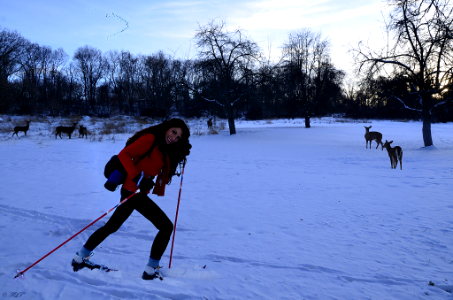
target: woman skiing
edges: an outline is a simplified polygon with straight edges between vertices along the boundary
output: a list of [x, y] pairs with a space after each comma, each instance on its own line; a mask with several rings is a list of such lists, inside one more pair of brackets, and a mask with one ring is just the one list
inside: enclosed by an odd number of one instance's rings
[[[145, 280], [151, 280], [155, 278], [162, 279], [159, 270], [159, 262], [169, 242], [173, 229], [173, 224], [166, 215], [148, 195], [149, 191], [153, 188], [153, 194], [163, 197], [165, 190], [165, 185], [170, 183], [178, 164], [184, 160], [190, 153], [191, 146], [189, 142], [190, 130], [182, 119], [172, 119], [138, 132], [128, 140], [127, 146], [118, 154], [119, 159], [127, 172], [127, 176], [121, 190], [121, 200], [125, 199], [139, 189], [140, 191], [118, 207], [105, 225], [94, 232], [88, 239], [84, 246], [77, 252], [72, 261], [72, 265], [75, 272], [85, 267], [92, 268], [107, 268], [90, 261], [93, 251], [106, 237], [117, 231], [135, 209], [152, 223], [158, 230], [152, 245], [149, 260], [141, 277]], [[149, 149], [153, 150], [146, 156], [141, 158]], [[105, 187], [111, 190], [108, 186], [108, 181]], [[156, 183], [153, 182], [156, 175]]]

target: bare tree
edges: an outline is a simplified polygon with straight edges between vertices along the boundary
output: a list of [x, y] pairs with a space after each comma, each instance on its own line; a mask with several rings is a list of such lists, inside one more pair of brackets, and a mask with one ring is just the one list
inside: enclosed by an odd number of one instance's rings
[[50, 89], [49, 90], [48, 82], [52, 58], [52, 51], [51, 47], [47, 46], [41, 46], [39, 47], [40, 57], [39, 67], [41, 78], [39, 78], [41, 82], [41, 86], [40, 95], [42, 99], [42, 103], [47, 104], [48, 102], [48, 93]]
[[[408, 85], [408, 98], [401, 98], [394, 95], [388, 95], [400, 101], [405, 108], [420, 112], [423, 122], [423, 137], [425, 146], [433, 145], [431, 130], [431, 111], [452, 100], [443, 98], [445, 92], [452, 88], [453, 70], [453, 51], [452, 47], [453, 35], [452, 31], [453, 17], [453, 7], [449, 0], [424, 0], [420, 1], [408, 0], [388, 0], [388, 4], [394, 8], [385, 27], [389, 34], [393, 34], [393, 38], [389, 43], [388, 47], [378, 50], [374, 50], [360, 42], [357, 48], [353, 49], [359, 72], [371, 77], [376, 77], [390, 71], [396, 74], [403, 74], [407, 79]], [[411, 103], [410, 99], [416, 97], [417, 101]]]
[[79, 99], [78, 94], [83, 94], [78, 92], [82, 88], [79, 88], [79, 84], [76, 77], [77, 77], [76, 73], [77, 73], [75, 64], [72, 60], [63, 70], [67, 83], [68, 87], [67, 94], [66, 109], [68, 113], [69, 113], [74, 104], [74, 100]]
[[296, 103], [300, 103], [299, 110], [305, 118], [305, 126], [310, 128], [310, 117], [313, 113], [310, 107], [315, 105], [314, 101], [321, 92], [322, 84], [325, 77], [325, 70], [329, 71], [332, 66], [330, 63], [330, 44], [327, 39], [323, 39], [320, 33], [315, 33], [306, 28], [290, 33], [288, 40], [283, 48], [284, 60], [287, 71], [287, 75], [293, 83], [293, 91]]
[[135, 106], [137, 102], [138, 97], [137, 86], [140, 80], [139, 81], [142, 66], [140, 58], [133, 55], [128, 51], [121, 51], [121, 61], [120, 66], [122, 74], [122, 87], [123, 95], [125, 98], [125, 102], [129, 110], [129, 114], [139, 113], [135, 111]]
[[21, 57], [27, 50], [26, 46], [28, 41], [18, 33], [7, 29], [0, 30], [0, 78], [6, 78], [14, 74], [19, 71], [20, 67], [20, 61]]
[[66, 108], [64, 103], [65, 97], [63, 90], [63, 88], [66, 84], [64, 76], [63, 69], [66, 65], [69, 58], [68, 53], [67, 55], [61, 47], [56, 50], [52, 51], [49, 61], [49, 69], [46, 75], [48, 79], [49, 101], [52, 107], [58, 107], [62, 109]]
[[169, 116], [171, 107], [174, 103], [171, 91], [174, 86], [173, 70], [172, 70], [174, 62], [171, 57], [165, 54], [161, 50], [156, 53], [145, 57], [143, 57], [143, 69], [141, 73], [142, 76], [141, 80], [143, 83], [143, 89], [141, 89], [141, 97], [146, 105], [146, 114], [150, 116], [161, 117]]
[[22, 91], [24, 95], [22, 99], [20, 99], [16, 105], [20, 107], [20, 110], [29, 112], [33, 106], [37, 104], [39, 99], [39, 92], [41, 77], [42, 70], [40, 67], [42, 59], [42, 55], [41, 48], [38, 44], [34, 43], [27, 43], [27, 50], [21, 57], [21, 71], [19, 76], [22, 80]]
[[17, 73], [21, 69], [21, 64], [20, 64], [22, 57], [27, 50], [28, 41], [17, 32], [6, 29], [2, 29], [0, 32], [0, 111], [6, 111], [10, 105], [11, 99], [8, 99], [9, 93], [9, 86], [8, 81], [9, 77]]
[[[107, 59], [109, 64], [108, 71], [106, 75], [108, 82], [112, 91], [115, 96], [114, 99], [120, 113], [123, 112], [124, 97], [123, 94], [123, 74], [121, 66], [122, 66], [122, 58], [123, 56], [121, 51], [121, 53], [116, 50], [107, 52]], [[112, 108], [110, 103], [107, 108], [110, 111]]]
[[99, 82], [104, 75], [105, 72], [108, 65], [107, 61], [104, 57], [99, 49], [94, 48], [90, 46], [85, 46], [77, 49], [74, 55], [74, 62], [84, 88], [84, 95], [86, 103], [86, 113], [88, 113], [90, 108], [93, 113], [95, 111], [96, 97], [96, 89]]
[[209, 82], [216, 85], [216, 95], [202, 96], [206, 100], [214, 102], [221, 106], [227, 115], [228, 119], [230, 134], [236, 134], [235, 124], [234, 105], [244, 97], [248, 89], [255, 84], [253, 70], [255, 64], [260, 57], [260, 51], [258, 45], [246, 37], [243, 30], [239, 29], [232, 31], [227, 30], [225, 21], [221, 21], [217, 23], [213, 20], [205, 26], [199, 26], [195, 36], [197, 46], [199, 50], [199, 59], [202, 64], [207, 64], [212, 72], [211, 74], [213, 81]]

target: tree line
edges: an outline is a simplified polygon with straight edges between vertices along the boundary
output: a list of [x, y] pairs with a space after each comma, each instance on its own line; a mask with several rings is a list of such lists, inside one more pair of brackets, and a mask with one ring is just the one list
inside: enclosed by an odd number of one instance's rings
[[14, 30], [4, 29], [0, 30], [0, 113], [62, 115], [80, 114], [103, 116], [122, 114], [165, 118], [174, 113], [184, 117], [217, 116], [228, 119], [230, 133], [235, 134], [234, 120], [239, 117], [250, 119], [283, 118], [305, 118], [305, 126], [310, 128], [310, 117], [338, 113], [357, 118], [424, 119], [424, 135], [429, 142], [431, 121], [453, 121], [451, 100], [453, 92], [450, 88], [453, 82], [452, 61], [452, 9], [449, 0], [414, 1], [410, 0], [386, 0], [393, 9], [386, 22], [389, 41], [384, 49], [373, 49], [361, 43], [351, 49], [358, 68], [356, 85], [345, 84], [345, 73], [332, 63], [330, 53], [332, 44], [326, 37], [309, 29], [302, 29], [291, 32], [283, 45], [280, 59], [276, 61], [265, 56], [259, 46], [247, 36], [245, 30], [228, 30], [224, 20], [214, 20], [205, 25], [199, 25], [194, 36], [198, 52], [195, 59], [175, 58], [161, 51], [147, 55], [113, 50], [106, 53], [88, 45], [78, 48], [71, 59], [61, 48], [56, 50], [30, 42]]
[[306, 29], [291, 33], [288, 42], [284, 46], [284, 58], [276, 63], [264, 58], [259, 46], [251, 40], [240, 30], [228, 31], [223, 21], [213, 21], [205, 26], [200, 26], [195, 36], [199, 52], [196, 59], [176, 59], [161, 51], [148, 55], [113, 50], [105, 53], [89, 45], [77, 48], [71, 60], [61, 47], [56, 50], [31, 42], [15, 31], [6, 29], [0, 31], [0, 113], [61, 115], [82, 114], [104, 116], [119, 114], [140, 115], [161, 118], [176, 112], [183, 117], [198, 117], [204, 115], [213, 115], [228, 118], [230, 127], [234, 127], [234, 119], [238, 117], [253, 119], [322, 115], [341, 111], [343, 72], [335, 68], [330, 59], [330, 42], [319, 34]]

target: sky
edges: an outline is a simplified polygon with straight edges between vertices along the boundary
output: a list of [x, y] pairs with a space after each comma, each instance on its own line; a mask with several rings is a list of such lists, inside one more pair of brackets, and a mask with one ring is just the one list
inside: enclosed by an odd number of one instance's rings
[[[88, 138], [69, 137], [54, 138], [54, 126], [71, 124], [71, 119], [33, 117], [26, 137], [22, 132], [12, 138], [13, 125], [24, 125], [27, 116], [0, 116], [0, 298], [27, 300], [131, 299], [226, 300], [371, 300], [451, 300], [453, 288], [453, 214], [452, 191], [453, 165], [453, 123], [432, 123], [434, 146], [423, 148], [422, 122], [407, 122], [312, 118], [310, 129], [305, 128], [303, 119], [236, 121], [237, 134], [230, 135], [228, 129], [218, 130], [218, 134], [207, 134], [206, 119], [189, 120], [192, 148], [185, 167], [182, 187], [177, 176], [167, 188], [164, 197], [150, 196], [174, 223], [179, 198], [180, 202], [170, 269], [171, 243], [161, 259], [163, 281], [142, 281], [141, 275], [148, 260], [149, 250], [157, 231], [149, 221], [136, 212], [115, 232], [94, 249], [93, 261], [117, 270], [109, 273], [85, 269], [74, 273], [69, 263], [91, 234], [110, 218], [111, 213], [91, 226], [24, 273], [25, 278], [13, 280], [17, 269], [24, 270], [119, 203], [119, 191], [111, 192], [104, 188], [103, 168], [108, 159], [123, 148], [127, 138], [147, 124], [130, 117], [119, 117], [108, 120], [85, 117], [76, 120], [88, 127]], [[386, 149], [366, 146], [364, 126], [371, 126], [371, 130], [382, 132], [384, 140], [392, 140], [403, 149], [402, 169], [392, 169]], [[101, 130], [115, 122], [125, 133], [102, 134]], [[216, 119], [216, 128], [227, 121]]]
[[129, 51], [133, 54], [151, 54], [161, 51], [178, 58], [194, 58], [197, 52], [193, 38], [199, 26], [203, 26], [216, 19], [225, 20], [230, 30], [241, 28], [245, 30], [249, 38], [256, 42], [266, 53], [271, 48], [271, 56], [276, 60], [280, 55], [280, 48], [288, 38], [290, 32], [304, 28], [309, 28], [315, 32], [321, 32], [324, 37], [330, 39], [332, 46], [331, 56], [335, 65], [339, 68], [349, 72], [352, 68], [352, 55], [347, 53], [349, 48], [361, 40], [381, 41], [382, 37], [381, 30], [386, 9], [382, 0], [349, 0], [345, 1], [327, 0], [268, 0], [264, 1], [244, 0], [221, 1], [193, 0], [157, 1], [153, 0], [111, 1], [87, 0], [62, 1], [48, 0], [35, 1], [29, 0], [12, 1], [7, 0], [0, 0], [0, 27], [15, 30], [33, 42], [56, 49], [61, 47], [72, 58], [77, 48], [89, 45], [105, 52], [111, 50], [122, 50]]

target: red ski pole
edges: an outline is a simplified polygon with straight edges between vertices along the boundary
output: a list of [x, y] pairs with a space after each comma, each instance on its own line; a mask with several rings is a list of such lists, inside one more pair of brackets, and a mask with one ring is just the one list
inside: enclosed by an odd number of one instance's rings
[[170, 256], [169, 265], [169, 269], [171, 268], [171, 264], [172, 258], [173, 250], [175, 235], [177, 220], [179, 208], [180, 200], [181, 196], [181, 192], [183, 181], [184, 170], [186, 162], [186, 159], [184, 159], [183, 166], [181, 174], [181, 179], [179, 193], [177, 207], [176, 213], [174, 226], [172, 239], [172, 243]]
[[133, 194], [123, 200], [118, 204], [113, 207], [108, 211], [95, 220], [78, 232], [64, 242], [44, 256], [24, 270], [23, 271], [17, 270], [17, 274], [14, 278], [15, 280], [18, 276], [19, 277], [23, 278], [24, 274], [24, 273], [44, 259], [64, 245], [82, 232], [101, 219], [113, 210], [128, 200], [137, 193], [135, 191]]

